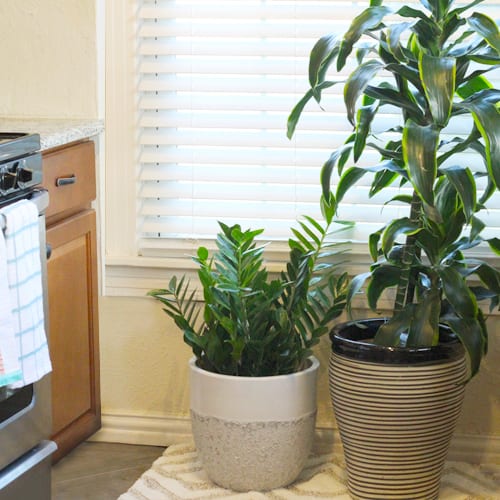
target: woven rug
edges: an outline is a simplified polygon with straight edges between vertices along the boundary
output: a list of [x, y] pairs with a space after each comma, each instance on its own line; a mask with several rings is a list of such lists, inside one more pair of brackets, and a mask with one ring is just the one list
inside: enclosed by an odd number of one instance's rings
[[[330, 454], [326, 455], [311, 456], [297, 481], [288, 487], [265, 492], [236, 493], [219, 487], [210, 482], [204, 472], [193, 444], [171, 445], [136, 482], [127, 492], [120, 496], [118, 500], [216, 499], [241, 500], [258, 500], [262, 499], [281, 500], [314, 499], [349, 500], [343, 463], [341, 458]], [[500, 465], [496, 464], [475, 466], [461, 462], [448, 462], [444, 471], [441, 490], [439, 498], [445, 500], [500, 500]]]

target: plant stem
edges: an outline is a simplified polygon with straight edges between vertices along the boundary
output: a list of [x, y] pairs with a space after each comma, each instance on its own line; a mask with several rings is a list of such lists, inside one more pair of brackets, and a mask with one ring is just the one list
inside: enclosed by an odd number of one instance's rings
[[[402, 249], [401, 262], [401, 276], [398, 285], [394, 305], [395, 312], [401, 311], [405, 306], [413, 301], [415, 288], [415, 280], [412, 274], [412, 264], [415, 258], [420, 256], [420, 249], [415, 246], [416, 239], [416, 235], [408, 235]], [[418, 224], [422, 206], [421, 200], [414, 190], [411, 204], [410, 213], [410, 220]]]

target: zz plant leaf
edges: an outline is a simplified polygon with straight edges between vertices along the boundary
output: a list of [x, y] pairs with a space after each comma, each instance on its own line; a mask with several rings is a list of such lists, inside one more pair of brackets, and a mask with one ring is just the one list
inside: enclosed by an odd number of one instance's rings
[[341, 273], [335, 256], [344, 252], [343, 246], [330, 242], [329, 233], [332, 222], [323, 224], [310, 217], [305, 217], [299, 224], [299, 229], [295, 229], [289, 243], [290, 251], [286, 269], [271, 279], [264, 263], [264, 246], [257, 241], [263, 230], [244, 230], [238, 225], [229, 226], [221, 222], [216, 242], [217, 250], [211, 258], [206, 248], [200, 247], [194, 260], [198, 265], [198, 276], [203, 289], [204, 303], [199, 302], [186, 277], [172, 278], [167, 289], [151, 290], [148, 294], [164, 305], [164, 311], [184, 333], [184, 340], [191, 347], [200, 367], [217, 373], [239, 376], [269, 376], [296, 372], [303, 368], [312, 348], [329, 329], [330, 322], [340, 315], [345, 308], [348, 282], [346, 273]]

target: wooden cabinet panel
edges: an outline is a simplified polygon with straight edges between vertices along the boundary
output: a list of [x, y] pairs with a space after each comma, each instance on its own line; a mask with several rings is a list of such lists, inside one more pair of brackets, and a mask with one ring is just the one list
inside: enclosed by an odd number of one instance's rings
[[49, 191], [50, 201], [46, 216], [49, 221], [57, 215], [59, 219], [76, 212], [82, 208], [88, 207], [90, 202], [96, 198], [95, 149], [93, 141], [88, 141], [50, 152], [43, 156], [43, 185]]
[[[90, 206], [95, 193], [95, 175], [94, 170], [93, 142], [86, 142], [47, 154], [44, 158], [44, 184], [49, 190], [50, 200], [47, 212], [47, 243], [52, 250], [47, 265], [49, 316], [49, 336], [52, 364], [52, 397], [53, 427], [52, 438], [59, 446], [53, 457], [53, 462], [57, 461], [101, 427], [100, 406], [98, 316], [96, 217], [95, 212]], [[58, 186], [51, 181], [63, 176], [65, 172], [76, 172], [75, 177], [82, 181]]]

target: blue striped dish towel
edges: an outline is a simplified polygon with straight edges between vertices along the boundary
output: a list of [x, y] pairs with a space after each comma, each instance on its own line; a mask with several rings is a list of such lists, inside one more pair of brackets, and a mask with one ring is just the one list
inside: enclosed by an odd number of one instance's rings
[[21, 200], [0, 210], [0, 214], [5, 217], [6, 227], [4, 232], [7, 258], [7, 276], [11, 302], [14, 333], [18, 350], [22, 376], [21, 380], [12, 384], [13, 387], [22, 387], [38, 380], [51, 370], [51, 365], [45, 327], [44, 314], [42, 275], [41, 270], [38, 210], [35, 204], [27, 200]]
[[18, 341], [15, 336], [10, 291], [8, 283], [7, 258], [7, 253], [5, 237], [2, 231], [0, 231], [0, 387], [2, 387], [22, 380], [22, 376], [21, 365], [19, 360], [20, 354]]

